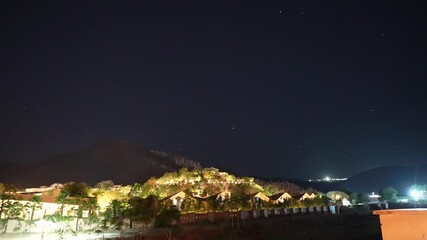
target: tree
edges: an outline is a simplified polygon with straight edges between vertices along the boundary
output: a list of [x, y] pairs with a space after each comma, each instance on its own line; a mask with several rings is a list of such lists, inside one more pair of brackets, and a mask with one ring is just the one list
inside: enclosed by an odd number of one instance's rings
[[368, 201], [368, 198], [366, 194], [361, 193], [357, 193], [356, 199], [355, 200], [356, 204], [365, 203], [369, 202]]
[[106, 227], [107, 223], [108, 223], [115, 226], [118, 231], [122, 226], [124, 221], [125, 215], [125, 210], [127, 206], [127, 201], [115, 199], [111, 201], [103, 215], [104, 215], [105, 225]]
[[175, 223], [180, 220], [180, 214], [179, 210], [175, 207], [174, 206], [172, 207], [167, 209], [163, 209], [156, 217], [154, 225], [155, 227], [164, 228], [168, 240], [172, 239], [172, 235], [174, 230], [177, 230]]
[[68, 193], [70, 197], [79, 197], [83, 198], [88, 197], [88, 192], [89, 194], [90, 187], [88, 186], [84, 183], [68, 183], [70, 184], [66, 184], [63, 188], [62, 191], [64, 191]]
[[314, 204], [314, 199], [306, 198], [305, 199], [299, 200], [299, 204], [300, 206], [305, 208], [311, 206], [315, 205]]
[[151, 196], [145, 199], [144, 199], [137, 197], [133, 197], [128, 200], [128, 207], [126, 210], [126, 216], [130, 221], [130, 225], [131, 229], [133, 227], [133, 223], [138, 222], [142, 222], [146, 224], [147, 224], [153, 220], [155, 215], [155, 209], [154, 205], [156, 204], [152, 203], [156, 200]]
[[133, 186], [130, 192], [130, 196], [134, 196], [144, 198], [150, 195], [154, 195], [164, 197], [167, 195], [163, 195], [157, 190], [156, 179], [156, 178], [151, 177], [153, 178], [148, 179], [144, 184], [136, 183]]
[[331, 191], [327, 193], [327, 197], [329, 197], [333, 202], [337, 204], [341, 204], [344, 199], [349, 199], [349, 197], [347, 193], [340, 191]]
[[349, 195], [349, 199], [352, 204], [356, 204], [359, 203], [358, 200], [358, 193], [354, 192], [349, 192], [348, 195]]
[[78, 230], [79, 224], [79, 218], [80, 220], [83, 216], [83, 212], [86, 210], [90, 211], [89, 212], [93, 211], [94, 208], [96, 208], [96, 200], [94, 203], [94, 198], [84, 198], [80, 196], [76, 196], [69, 199], [68, 198], [68, 203], [76, 205], [78, 207], [73, 209], [75, 213], [76, 217], [76, 223], [75, 232], [77, 233], [79, 229]]
[[295, 199], [291, 198], [287, 198], [282, 201], [284, 202], [279, 203], [280, 206], [284, 208], [287, 208], [292, 207], [296, 205], [297, 205], [297, 201]]
[[96, 211], [99, 207], [97, 203], [97, 202], [96, 198], [92, 197], [88, 197], [90, 198], [86, 198], [82, 203], [83, 207], [83, 209], [88, 210], [88, 216], [91, 217], [96, 217]]
[[63, 212], [65, 204], [68, 203], [69, 199], [70, 193], [64, 189], [63, 189], [56, 198], [55, 201], [56, 203], [61, 204], [60, 210], [60, 214], [61, 218], [63, 216]]
[[2, 215], [3, 215], [6, 208], [9, 203], [11, 198], [10, 194], [8, 194], [4, 192], [2, 193], [0, 193], [0, 220], [2, 219]]
[[96, 184], [95, 187], [103, 190], [109, 190], [113, 188], [115, 186], [112, 180], [105, 180], [103, 181], [102, 181]]
[[316, 206], [327, 206], [329, 200], [328, 197], [327, 197], [323, 195], [318, 195], [317, 197], [313, 199], [313, 205]]
[[229, 209], [236, 209], [240, 210], [249, 208], [251, 206], [249, 206], [250, 204], [248, 199], [246, 195], [242, 192], [236, 192], [232, 194], [230, 198], [225, 201], [227, 201], [226, 204], [227, 205]]
[[30, 198], [30, 202], [25, 205], [27, 208], [31, 209], [30, 221], [31, 220], [33, 220], [34, 216], [35, 209], [36, 210], [42, 209], [41, 199], [40, 196], [35, 195]]
[[397, 197], [398, 191], [392, 187], [388, 187], [384, 188], [379, 191], [380, 199], [381, 201], [396, 202], [398, 198]]
[[12, 194], [10, 193], [16, 192], [16, 188], [12, 185], [0, 183], [0, 220], [2, 219], [2, 215], [4, 214], [6, 208], [10, 203], [11, 198], [12, 200]]
[[123, 200], [129, 197], [128, 196], [128, 195], [131, 188], [130, 186], [119, 186], [116, 188], [112, 188], [108, 190], [103, 189], [101, 188], [95, 189], [92, 193], [96, 198], [97, 205], [99, 206], [102, 211], [105, 211], [109, 204], [114, 200]]
[[6, 233], [8, 225], [8, 220], [11, 219], [19, 219], [24, 209], [24, 205], [18, 202], [19, 201], [13, 201], [15, 202], [8, 201], [4, 208], [5, 222], [4, 232], [2, 233]]
[[59, 195], [56, 199], [56, 202], [61, 204], [60, 213], [61, 217], [63, 214], [64, 205], [69, 203], [72, 204], [78, 205], [78, 207], [74, 210], [76, 213], [76, 233], [78, 230], [79, 219], [82, 217], [86, 201], [87, 201], [88, 194], [90, 190], [90, 187], [83, 183], [69, 183], [64, 186]]

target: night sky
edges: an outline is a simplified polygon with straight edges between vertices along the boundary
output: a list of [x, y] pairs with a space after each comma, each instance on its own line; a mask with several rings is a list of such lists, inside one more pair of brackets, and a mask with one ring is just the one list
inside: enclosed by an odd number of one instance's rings
[[0, 8], [0, 161], [35, 161], [53, 154], [76, 151], [108, 140], [123, 139], [135, 141], [149, 148], [180, 154], [201, 162], [204, 166], [213, 166], [242, 175], [295, 178], [346, 177], [370, 168], [391, 165], [414, 166], [427, 162], [427, 1], [149, 1], [12, 1], [4, 2]]

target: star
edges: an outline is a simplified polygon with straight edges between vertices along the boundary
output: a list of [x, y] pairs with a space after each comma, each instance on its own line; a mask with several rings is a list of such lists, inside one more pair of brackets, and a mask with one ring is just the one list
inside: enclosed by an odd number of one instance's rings
[[230, 129], [235, 130], [236, 129], [235, 126], [231, 126], [233, 127]]

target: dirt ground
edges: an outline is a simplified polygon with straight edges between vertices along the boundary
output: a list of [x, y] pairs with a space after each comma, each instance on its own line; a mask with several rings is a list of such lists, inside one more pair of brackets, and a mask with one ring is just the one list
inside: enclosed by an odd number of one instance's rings
[[[339, 215], [314, 215], [292, 216], [280, 216], [268, 218], [252, 220], [244, 223], [240, 222], [240, 230], [237, 229], [236, 222], [233, 229], [230, 222], [216, 223], [202, 223], [183, 225], [178, 228], [173, 235], [173, 239], [180, 240], [214, 240], [227, 239], [258, 240], [277, 240], [281, 239], [290, 240], [339, 240], [343, 239], [350, 240], [381, 240], [381, 230], [378, 216], [369, 215], [347, 214]], [[167, 239], [164, 230], [157, 229], [148, 234], [145, 239], [154, 240]]]

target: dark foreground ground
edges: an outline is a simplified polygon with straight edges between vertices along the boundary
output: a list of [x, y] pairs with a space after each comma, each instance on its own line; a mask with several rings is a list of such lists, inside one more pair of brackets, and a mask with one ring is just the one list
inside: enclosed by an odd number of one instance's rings
[[[297, 216], [275, 217], [253, 220], [245, 222], [243, 226], [241, 222], [239, 231], [235, 222], [233, 229], [230, 222], [224, 223], [200, 223], [180, 226], [173, 235], [172, 239], [187, 240], [218, 240], [222, 239], [269, 240], [283, 239], [290, 240], [339, 240], [343, 239], [348, 240], [381, 240], [381, 230], [378, 216], [354, 214], [349, 213], [338, 215], [309, 215]], [[161, 230], [157, 230], [149, 233], [144, 239], [156, 240], [167, 239], [165, 232]]]

